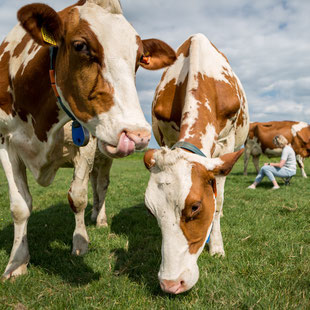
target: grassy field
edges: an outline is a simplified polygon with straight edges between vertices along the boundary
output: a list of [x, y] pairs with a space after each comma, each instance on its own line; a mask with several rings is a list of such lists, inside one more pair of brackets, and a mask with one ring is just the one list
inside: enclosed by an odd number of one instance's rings
[[[256, 191], [245, 190], [255, 177], [253, 165], [249, 164], [249, 176], [243, 177], [243, 160], [239, 161], [227, 179], [225, 192], [224, 215], [221, 222], [226, 254], [225, 258], [210, 257], [206, 250], [199, 257], [200, 278], [195, 287], [185, 294], [174, 296], [167, 295], [161, 292], [157, 278], [160, 261], [161, 234], [155, 219], [149, 215], [144, 206], [144, 192], [149, 176], [142, 162], [142, 154], [136, 154], [128, 158], [114, 161], [111, 174], [111, 182], [107, 198], [108, 228], [97, 229], [90, 221], [91, 197], [90, 191], [86, 220], [91, 241], [89, 253], [83, 257], [72, 257], [71, 244], [74, 225], [74, 217], [68, 205], [66, 197], [72, 174], [72, 169], [61, 169], [51, 187], [41, 188], [30, 178], [34, 209], [28, 225], [28, 236], [31, 258], [28, 275], [0, 284], [0, 309], [200, 309], [310, 309], [310, 179], [303, 179], [299, 170], [289, 186], [285, 187], [280, 179], [281, 190], [271, 192], [271, 183], [266, 179]], [[10, 213], [6, 180], [1, 168], [0, 176], [0, 272], [3, 272], [8, 261], [13, 239], [13, 226]], [[306, 160], [306, 171], [310, 174], [310, 160]]]

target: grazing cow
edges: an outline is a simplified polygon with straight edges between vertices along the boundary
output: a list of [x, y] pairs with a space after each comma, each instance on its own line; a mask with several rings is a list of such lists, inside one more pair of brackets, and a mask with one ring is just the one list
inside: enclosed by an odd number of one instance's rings
[[[136, 149], [142, 149], [148, 144], [150, 137], [150, 127], [145, 119], [139, 103], [135, 83], [135, 73], [140, 65], [151, 70], [160, 68], [173, 63], [175, 59], [175, 52], [163, 42], [155, 39], [141, 40], [135, 30], [124, 17], [118, 0], [81, 0], [58, 13], [45, 4], [31, 4], [20, 9], [18, 13], [19, 24], [9, 33], [0, 47], [0, 159], [8, 181], [11, 211], [14, 222], [14, 242], [9, 261], [3, 275], [3, 280], [26, 273], [29, 254], [27, 239], [27, 224], [32, 208], [32, 199], [27, 185], [26, 168], [30, 170], [37, 182], [44, 187], [53, 181], [57, 169], [67, 162], [74, 161], [76, 170], [69, 194], [69, 201], [75, 215], [77, 225], [74, 232], [73, 249], [76, 254], [84, 252], [88, 239], [84, 224], [85, 193], [80, 190], [80, 186], [86, 186], [88, 179], [85, 172], [91, 168], [96, 141], [91, 138], [88, 146], [80, 150], [75, 147], [62, 128], [73, 117], [96, 138], [100, 151], [110, 158], [127, 156]], [[52, 49], [49, 45], [57, 45]]]
[[176, 62], [166, 69], [156, 90], [153, 106], [153, 130], [158, 143], [163, 147], [158, 150], [147, 150], [143, 161], [151, 173], [145, 196], [145, 202], [147, 207], [157, 220], [162, 232], [162, 260], [159, 272], [159, 281], [163, 291], [176, 294], [188, 290], [197, 282], [199, 275], [197, 260], [209, 238], [209, 254], [225, 255], [220, 227], [220, 215], [223, 203], [225, 178], [243, 151], [233, 152], [244, 144], [248, 131], [248, 111], [246, 97], [240, 82], [232, 70], [225, 56], [215, 48], [211, 42], [201, 33], [191, 37], [178, 49]]
[[283, 149], [276, 148], [273, 142], [273, 138], [277, 135], [281, 134], [288, 140], [295, 152], [298, 165], [301, 168], [302, 176], [307, 178], [304, 168], [303, 162], [305, 158], [310, 156], [310, 125], [304, 122], [284, 121], [272, 121], [263, 123], [257, 122], [251, 123], [247, 139], [245, 144], [244, 161], [244, 175], [247, 175], [247, 168], [250, 156], [252, 156], [253, 163], [258, 174], [259, 171], [259, 158], [262, 153], [270, 157], [280, 157]]

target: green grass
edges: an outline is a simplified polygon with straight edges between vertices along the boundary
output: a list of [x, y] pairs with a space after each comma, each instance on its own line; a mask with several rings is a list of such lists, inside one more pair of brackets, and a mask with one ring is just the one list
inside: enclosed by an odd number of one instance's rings
[[[31, 258], [28, 275], [0, 284], [0, 309], [14, 309], [23, 305], [26, 309], [198, 309], [310, 309], [310, 227], [309, 223], [310, 179], [303, 179], [299, 171], [286, 188], [280, 179], [281, 190], [271, 192], [271, 184], [266, 178], [256, 191], [245, 190], [255, 177], [253, 165], [249, 164], [249, 176], [243, 177], [243, 160], [239, 161], [227, 179], [225, 191], [224, 216], [221, 221], [226, 254], [225, 258], [210, 257], [206, 250], [199, 257], [200, 278], [195, 287], [187, 293], [176, 296], [167, 295], [161, 292], [157, 278], [160, 261], [161, 234], [155, 219], [149, 215], [144, 206], [144, 193], [149, 175], [143, 165], [141, 153], [113, 162], [111, 181], [107, 198], [108, 228], [97, 229], [90, 221], [91, 199], [86, 213], [87, 228], [91, 242], [88, 253], [83, 257], [71, 256], [71, 245], [74, 226], [74, 217], [65, 199], [72, 175], [72, 169], [61, 169], [52, 186], [45, 188], [37, 186], [31, 177], [29, 182], [33, 198], [34, 209], [28, 225], [28, 236]], [[8, 261], [13, 239], [13, 226], [10, 214], [6, 180], [1, 169], [0, 177], [0, 271], [3, 272]], [[306, 160], [306, 170], [310, 175], [310, 160]]]

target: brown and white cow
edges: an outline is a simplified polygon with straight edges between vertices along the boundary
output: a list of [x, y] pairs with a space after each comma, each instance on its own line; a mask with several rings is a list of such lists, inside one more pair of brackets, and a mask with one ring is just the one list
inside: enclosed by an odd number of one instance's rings
[[[56, 44], [58, 48], [54, 69], [57, 90], [65, 107], [97, 140], [100, 151], [109, 157], [123, 157], [147, 145], [150, 138], [150, 126], [146, 121], [140, 106], [135, 85], [135, 73], [140, 65], [151, 70], [160, 68], [170, 64], [175, 60], [175, 52], [163, 42], [152, 39], [143, 41], [123, 15], [119, 0], [81, 0], [58, 13], [45, 4], [33, 4], [23, 7], [18, 13], [19, 24], [9, 33], [0, 47], [0, 158], [8, 181], [10, 198], [10, 206], [14, 222], [14, 242], [9, 261], [3, 275], [4, 279], [26, 273], [29, 254], [27, 239], [27, 224], [32, 208], [32, 199], [27, 185], [26, 168], [30, 170], [37, 182], [43, 186], [49, 185], [53, 180], [58, 168], [68, 161], [75, 161], [76, 169], [73, 183], [69, 192], [69, 199], [74, 210], [77, 223], [84, 222], [84, 210], [87, 200], [79, 199], [82, 194], [79, 186], [86, 186], [88, 180], [85, 176], [86, 166], [92, 164], [95, 140], [91, 139], [89, 146], [80, 150], [73, 146], [71, 141], [67, 140], [63, 127], [71, 119], [59, 106], [52, 88], [49, 73], [50, 66], [49, 43]], [[83, 252], [88, 237], [78, 224], [74, 232], [73, 249], [76, 254]]]
[[301, 168], [302, 176], [307, 178], [304, 168], [303, 162], [305, 158], [310, 156], [310, 125], [304, 122], [286, 121], [272, 121], [268, 122], [255, 122], [251, 123], [247, 139], [245, 144], [244, 161], [244, 175], [247, 175], [247, 166], [251, 155], [257, 174], [259, 171], [259, 158], [263, 153], [269, 157], [280, 157], [283, 149], [276, 148], [272, 140], [275, 136], [280, 134], [286, 137], [286, 138], [296, 153], [296, 159], [299, 166]]
[[[197, 261], [210, 235], [209, 250], [211, 254], [225, 255], [220, 227], [220, 214], [222, 209], [224, 194], [224, 185], [226, 177], [243, 151], [233, 152], [244, 144], [248, 131], [248, 111], [246, 97], [240, 82], [232, 70], [225, 56], [215, 48], [211, 42], [202, 34], [196, 34], [191, 37], [178, 49], [176, 62], [165, 70], [156, 91], [153, 103], [153, 130], [158, 143], [165, 146], [158, 150], [148, 150], [144, 157], [145, 164], [151, 173], [145, 196], [145, 202], [147, 207], [157, 220], [162, 232], [162, 260], [159, 272], [159, 279], [162, 291], [177, 294], [189, 289], [197, 282], [199, 275]], [[182, 148], [180, 142], [191, 148], [194, 146], [204, 153], [205, 157], [188, 151]], [[169, 149], [177, 142], [179, 147]]]

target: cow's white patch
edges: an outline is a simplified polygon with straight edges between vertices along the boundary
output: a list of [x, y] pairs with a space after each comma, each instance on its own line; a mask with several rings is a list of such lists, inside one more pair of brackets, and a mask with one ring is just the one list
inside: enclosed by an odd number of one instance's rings
[[308, 127], [309, 125], [307, 123], [303, 122], [299, 122], [299, 123], [292, 126], [291, 131], [293, 136], [295, 137], [297, 135], [297, 131], [298, 132], [304, 128]]
[[212, 124], [208, 123], [206, 127], [206, 133], [203, 135], [202, 133], [200, 139], [201, 139], [202, 149], [203, 153], [209, 158], [211, 157], [211, 151], [213, 144], [217, 139], [217, 134], [215, 128]]
[[189, 57], [185, 58], [183, 54], [180, 54], [175, 62], [165, 70], [164, 77], [164, 78], [159, 85], [156, 91], [157, 95], [158, 94], [165, 88], [167, 84], [173, 80], [175, 80], [175, 85], [178, 85], [183, 84], [188, 74], [189, 62]]
[[210, 78], [214, 78], [215, 80], [222, 81], [226, 83], [230, 83], [227, 79], [227, 75], [233, 77], [235, 76], [229, 64], [226, 59], [212, 44], [203, 34], [197, 34], [192, 37], [192, 41], [190, 49], [191, 56], [191, 60], [190, 67], [191, 65], [191, 70], [201, 74], [203, 76], [205, 75]]
[[[27, 43], [25, 47], [22, 51], [17, 57], [13, 56], [15, 49], [20, 43], [25, 35], [26, 35], [26, 31], [22, 27], [20, 24], [17, 24], [8, 35], [4, 41], [10, 43], [6, 47], [3, 54], [0, 57], [0, 61], [5, 52], [10, 51], [10, 57], [9, 70], [10, 76], [13, 80], [18, 72], [22, 66], [23, 68], [21, 74], [23, 73], [28, 64], [35, 56], [39, 50], [39, 47], [31, 38]], [[30, 54], [29, 52], [33, 44], [37, 45], [32, 50]]]

